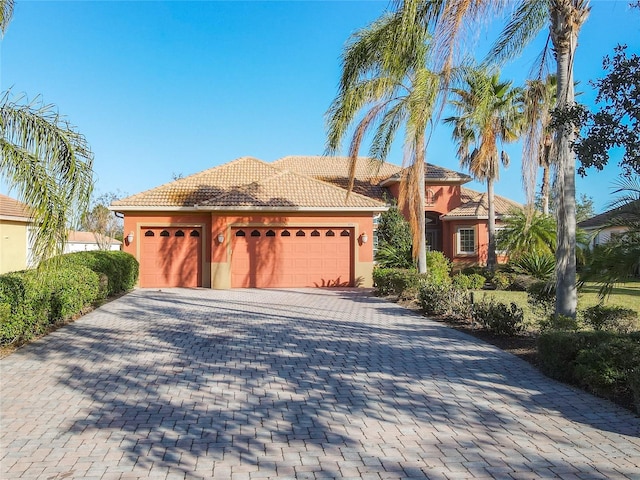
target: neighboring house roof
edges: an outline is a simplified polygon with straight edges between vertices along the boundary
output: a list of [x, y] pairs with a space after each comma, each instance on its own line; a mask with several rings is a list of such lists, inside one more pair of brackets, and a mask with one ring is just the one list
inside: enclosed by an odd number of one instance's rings
[[188, 210], [250, 210], [254, 209], [297, 210], [385, 210], [386, 206], [381, 202], [357, 193], [352, 193], [348, 198], [344, 189], [299, 173], [285, 170], [251, 157], [243, 157], [229, 163], [186, 177], [112, 203], [112, 210], [156, 209], [161, 210], [173, 209]]
[[[425, 176], [426, 184], [442, 183], [463, 184], [472, 180], [472, 177], [466, 174], [428, 163], [425, 163]], [[396, 183], [400, 181], [403, 172], [401, 171], [396, 173], [387, 179], [380, 183], [381, 186], [386, 186], [392, 183]]]
[[105, 236], [99, 233], [80, 231], [69, 231], [68, 234], [67, 243], [79, 243], [94, 244], [99, 242], [102, 243], [108, 243], [112, 245], [119, 245], [123, 244], [117, 239]]
[[640, 209], [640, 199], [632, 202], [626, 206], [622, 207], [615, 208], [594, 216], [577, 224], [578, 227], [587, 230], [592, 229], [596, 229], [604, 226], [610, 223], [613, 218], [625, 213], [621, 211], [630, 206], [634, 209]]
[[23, 222], [28, 223], [32, 221], [32, 216], [29, 208], [26, 204], [0, 193], [0, 219]]
[[[488, 196], [486, 192], [478, 192], [461, 186], [461, 200], [462, 204], [458, 207], [448, 212], [440, 218], [444, 220], [451, 220], [464, 218], [483, 219], [488, 218]], [[511, 209], [515, 208], [522, 209], [522, 205], [518, 203], [501, 196], [494, 195], [494, 204], [496, 216], [498, 217], [507, 215]]]
[[[333, 184], [344, 189], [348, 188], [350, 175], [350, 158], [343, 156], [332, 157], [328, 156], [286, 156], [270, 164], [278, 168], [305, 175]], [[382, 200], [384, 197], [385, 189], [379, 184], [384, 180], [402, 171], [402, 167], [386, 162], [382, 163], [370, 157], [358, 157], [355, 163], [353, 192]]]

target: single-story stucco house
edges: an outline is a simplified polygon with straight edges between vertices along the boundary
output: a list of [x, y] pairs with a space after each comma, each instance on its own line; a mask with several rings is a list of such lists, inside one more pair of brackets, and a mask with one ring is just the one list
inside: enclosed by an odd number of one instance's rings
[[64, 253], [71, 253], [83, 251], [93, 251], [102, 249], [105, 250], [117, 251], [121, 250], [122, 243], [118, 240], [96, 232], [76, 231], [69, 231], [67, 239], [64, 246]]
[[[367, 158], [359, 158], [356, 165], [354, 191], [347, 196], [349, 161], [347, 157], [291, 156], [269, 163], [247, 156], [114, 202], [109, 208], [124, 215], [124, 250], [134, 255], [140, 262], [140, 287], [208, 287], [221, 289], [244, 287], [371, 286], [374, 256], [375, 219], [388, 208], [388, 201], [398, 197], [402, 175], [402, 167], [387, 163], [381, 166]], [[466, 174], [427, 164], [425, 177], [427, 237], [430, 248], [441, 251], [457, 265], [486, 263], [488, 238], [486, 194], [462, 187], [472, 179]], [[496, 196], [496, 211], [499, 219], [518, 203]]]
[[31, 226], [33, 222], [29, 208], [26, 204], [0, 193], [0, 274], [15, 271], [24, 270], [29, 266], [31, 253], [32, 243], [30, 237]]

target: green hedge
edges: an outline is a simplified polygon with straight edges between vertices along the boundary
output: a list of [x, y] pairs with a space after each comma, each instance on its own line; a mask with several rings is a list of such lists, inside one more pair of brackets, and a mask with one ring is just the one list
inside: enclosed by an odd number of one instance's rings
[[138, 275], [138, 263], [131, 255], [121, 252], [97, 252], [82, 252], [61, 256], [44, 263], [41, 267], [37, 269], [0, 275], [0, 345], [19, 344], [47, 331], [52, 325], [81, 313], [84, 308], [110, 295], [128, 290], [134, 286]]
[[538, 345], [541, 370], [548, 375], [561, 381], [579, 386], [593, 393], [630, 407], [635, 403], [638, 413], [640, 413], [640, 383], [637, 376], [640, 371], [640, 331], [629, 334], [619, 334], [601, 331], [583, 332], [552, 332], [540, 334]]
[[107, 281], [106, 288], [103, 293], [104, 298], [110, 296], [127, 291], [133, 288], [137, 281], [139, 272], [139, 265], [136, 259], [131, 255], [127, 253], [119, 251], [86, 251], [63, 255], [52, 260], [57, 266], [78, 265], [85, 266], [100, 275], [104, 275]]
[[413, 289], [417, 289], [421, 283], [426, 281], [426, 276], [419, 274], [416, 270], [412, 269], [386, 268], [375, 268], [373, 272], [373, 279], [377, 294], [382, 296], [389, 295], [402, 295], [406, 290]]

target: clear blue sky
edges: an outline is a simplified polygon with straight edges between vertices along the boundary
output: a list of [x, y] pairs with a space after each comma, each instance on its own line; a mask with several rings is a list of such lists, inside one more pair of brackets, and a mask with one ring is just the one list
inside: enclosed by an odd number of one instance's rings
[[[1, 88], [27, 94], [30, 99], [40, 94], [46, 103], [53, 103], [83, 133], [94, 151], [97, 193], [120, 191], [130, 195], [170, 181], [173, 173], [187, 175], [248, 155], [269, 161], [288, 155], [321, 155], [325, 147], [324, 114], [336, 92], [342, 47], [350, 34], [374, 20], [390, 5], [388, 1], [198, 1], [46, 1], [16, 0], [15, 16], [0, 46]], [[576, 79], [581, 82], [582, 102], [592, 103], [594, 95], [587, 82], [602, 76], [602, 56], [612, 53], [616, 43], [627, 43], [631, 51], [640, 54], [640, 9], [629, 9], [629, 0], [592, 0], [592, 13], [581, 34], [576, 63]], [[594, 198], [597, 212], [606, 207], [612, 183], [619, 173], [616, 159], [603, 173], [591, 171], [586, 179], [578, 179], [578, 191]], [[449, 131], [443, 127], [436, 129], [427, 153], [428, 162], [459, 170]], [[511, 147], [512, 164], [496, 186], [497, 193], [522, 202], [519, 147]], [[504, 69], [503, 77], [521, 84], [540, 50], [545, 31], [536, 44], [529, 47], [518, 61]], [[389, 161], [401, 164], [402, 147], [399, 143]], [[480, 37], [481, 44], [487, 46], [496, 28]], [[471, 184], [471, 189], [484, 190], [483, 185]]]

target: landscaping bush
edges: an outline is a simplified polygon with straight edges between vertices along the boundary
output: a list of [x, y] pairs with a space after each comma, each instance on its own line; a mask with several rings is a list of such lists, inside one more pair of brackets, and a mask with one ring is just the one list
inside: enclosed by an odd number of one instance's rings
[[619, 333], [628, 333], [632, 331], [638, 330], [638, 314], [636, 311], [616, 306], [609, 306], [598, 305], [587, 308], [583, 313], [585, 323], [590, 326], [595, 330], [601, 330]]
[[515, 335], [524, 330], [524, 311], [513, 302], [509, 305], [491, 299], [488, 301], [484, 301], [474, 304], [472, 314], [474, 320], [493, 333], [499, 335]]
[[427, 274], [429, 283], [436, 285], [448, 285], [451, 283], [451, 279], [450, 275], [452, 266], [450, 261], [442, 252], [436, 251], [427, 251]]
[[527, 300], [533, 311], [546, 319], [555, 309], [556, 294], [555, 289], [555, 285], [544, 281], [537, 281], [529, 286], [527, 290], [528, 297]]
[[546, 317], [542, 317], [538, 322], [539, 327], [541, 332], [552, 331], [578, 331], [580, 328], [580, 323], [577, 318], [572, 317], [559, 314], [550, 313]]
[[139, 272], [139, 265], [136, 259], [131, 255], [127, 253], [119, 251], [86, 251], [63, 255], [49, 261], [54, 263], [54, 266], [80, 265], [86, 267], [95, 272], [106, 276], [106, 289], [101, 294], [103, 298], [132, 289], [137, 281]]
[[429, 315], [440, 315], [463, 320], [467, 320], [471, 318], [472, 305], [469, 292], [454, 285], [438, 285], [428, 284], [421, 287], [418, 296], [419, 301], [424, 312]]
[[427, 280], [426, 276], [419, 274], [416, 270], [408, 269], [384, 268], [375, 268], [373, 272], [373, 279], [377, 294], [382, 296], [389, 295], [395, 295], [402, 296], [405, 291], [412, 289], [416, 293], [421, 284], [425, 283]]
[[512, 279], [511, 283], [508, 288], [508, 290], [515, 291], [519, 291], [526, 292], [531, 286], [539, 281], [538, 279], [530, 275], [516, 274]]
[[640, 333], [618, 334], [601, 331], [586, 332], [550, 332], [541, 334], [538, 340], [538, 347], [541, 370], [548, 375], [561, 381], [574, 384], [603, 397], [619, 402], [630, 407], [634, 404], [640, 406], [640, 379], [638, 375], [640, 368]]
[[519, 256], [511, 262], [511, 266], [516, 272], [533, 276], [540, 280], [548, 280], [554, 274], [555, 264], [555, 257], [550, 253], [539, 253], [534, 251]]
[[0, 338], [0, 344], [20, 343], [45, 332], [52, 325], [59, 321], [80, 313], [84, 307], [96, 301], [99, 296], [99, 275], [87, 268], [79, 265], [66, 265], [13, 273], [0, 276]]
[[480, 289], [483, 287], [486, 281], [485, 277], [476, 273], [467, 275], [467, 274], [460, 273], [453, 276], [452, 279], [452, 283], [460, 288], [468, 290], [473, 289], [475, 290]]
[[495, 272], [489, 281], [494, 288], [498, 290], [505, 290], [510, 287], [514, 280], [515, 276], [511, 274], [504, 272]]

